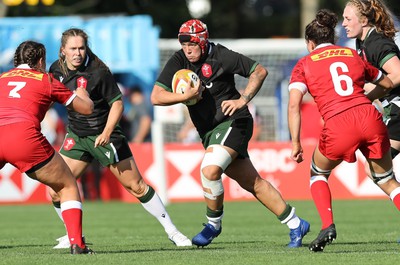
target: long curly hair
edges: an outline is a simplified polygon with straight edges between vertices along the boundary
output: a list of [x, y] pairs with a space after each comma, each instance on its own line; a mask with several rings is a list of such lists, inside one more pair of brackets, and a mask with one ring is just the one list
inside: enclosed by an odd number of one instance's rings
[[349, 0], [345, 6], [351, 6], [355, 7], [358, 18], [361, 19], [364, 17], [368, 20], [368, 24], [375, 27], [378, 32], [383, 34], [386, 38], [394, 39], [396, 32], [398, 32], [394, 25], [393, 13], [389, 10], [382, 0]]

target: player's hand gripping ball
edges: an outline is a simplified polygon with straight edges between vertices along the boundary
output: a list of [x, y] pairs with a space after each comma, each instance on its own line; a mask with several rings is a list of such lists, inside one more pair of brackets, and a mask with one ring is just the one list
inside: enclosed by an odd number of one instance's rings
[[[172, 82], [172, 86], [171, 86], [174, 93], [179, 93], [184, 94], [188, 83], [189, 81], [192, 88], [197, 86], [198, 82], [200, 82], [200, 80], [197, 74], [190, 70], [186, 69], [182, 69], [180, 70], [179, 70], [174, 74]], [[184, 102], [182, 103], [189, 106], [196, 104], [199, 100], [195, 98]]]

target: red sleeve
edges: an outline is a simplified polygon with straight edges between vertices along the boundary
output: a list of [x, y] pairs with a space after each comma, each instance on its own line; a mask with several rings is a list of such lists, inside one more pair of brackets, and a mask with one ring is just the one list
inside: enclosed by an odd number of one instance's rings
[[59, 81], [56, 79], [50, 74], [49, 76], [49, 80], [51, 83], [50, 88], [51, 86], [51, 97], [53, 101], [60, 103], [66, 106], [71, 102], [76, 95], [63, 84]]
[[380, 70], [375, 67], [370, 63], [364, 60], [362, 60], [363, 64], [364, 64], [365, 74], [365, 79], [370, 82], [374, 82], [375, 81], [381, 77], [381, 73]]

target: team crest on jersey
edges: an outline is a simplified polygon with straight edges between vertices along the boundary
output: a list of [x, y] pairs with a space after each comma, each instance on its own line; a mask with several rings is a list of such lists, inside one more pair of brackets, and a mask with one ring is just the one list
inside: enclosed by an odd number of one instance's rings
[[82, 76], [78, 78], [77, 81], [77, 87], [81, 87], [85, 89], [87, 88], [87, 80], [83, 77]]
[[66, 138], [63, 145], [63, 149], [67, 151], [71, 150], [74, 146], [75, 144], [75, 140], [72, 138]]
[[209, 78], [212, 74], [212, 69], [210, 65], [205, 63], [205, 65], [204, 63], [201, 69], [203, 76]]

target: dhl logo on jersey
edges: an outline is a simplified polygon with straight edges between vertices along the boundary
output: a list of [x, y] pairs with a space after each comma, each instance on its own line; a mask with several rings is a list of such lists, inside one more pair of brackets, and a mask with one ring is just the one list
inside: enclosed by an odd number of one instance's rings
[[353, 54], [351, 50], [346, 48], [341, 48], [339, 49], [332, 49], [326, 50], [320, 53], [312, 55], [311, 58], [313, 61], [317, 61], [333, 57], [343, 56], [348, 57], [353, 57]]
[[10, 77], [21, 76], [19, 77], [31, 78], [37, 80], [42, 80], [44, 74], [42, 73], [34, 73], [31, 71], [24, 70], [20, 69], [16, 69], [9, 72], [4, 73], [0, 78]]

